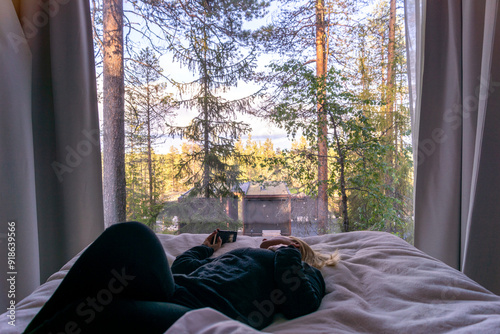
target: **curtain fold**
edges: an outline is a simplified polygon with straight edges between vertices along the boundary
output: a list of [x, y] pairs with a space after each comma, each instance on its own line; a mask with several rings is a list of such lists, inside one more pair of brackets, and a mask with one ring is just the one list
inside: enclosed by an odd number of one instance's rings
[[[406, 6], [408, 31], [422, 32], [420, 40], [408, 33], [408, 57], [419, 60], [422, 66], [409, 66], [412, 94], [414, 128], [415, 186], [415, 246], [463, 272], [495, 293], [500, 294], [500, 206], [500, 69], [500, 47], [499, 0], [428, 1], [406, 0]], [[423, 14], [418, 18], [419, 9]]]
[[[500, 199], [500, 64], [498, 60], [500, 56], [500, 10], [499, 1], [486, 1], [485, 14], [483, 56], [478, 98], [479, 102], [479, 110], [477, 118], [477, 122], [472, 183], [467, 224], [466, 239], [462, 271], [469, 276], [494, 292], [500, 294]], [[471, 0], [466, 2], [471, 4]]]
[[[14, 300], [19, 301], [101, 233], [104, 228], [102, 200], [101, 161], [93, 49], [88, 1], [74, 0], [33, 1], [22, 0], [16, 3], [17, 14], [11, 1], [2, 1], [0, 28], [2, 44], [0, 69], [1, 73], [0, 92], [2, 98], [1, 115], [2, 132], [0, 136], [2, 200], [0, 204], [1, 233], [5, 234], [8, 221], [14, 221], [16, 225], [17, 274], [16, 284], [19, 289]], [[2, 278], [0, 293], [5, 296], [9, 287]], [[0, 258], [8, 258], [3, 245]], [[2, 275], [6, 275], [7, 270], [2, 270]]]
[[[40, 284], [39, 266], [36, 207], [35, 169], [32, 127], [31, 104], [31, 53], [29, 47], [24, 43], [16, 43], [24, 40], [24, 34], [15, 10], [10, 1], [0, 1], [0, 158], [0, 259], [1, 263], [0, 286], [0, 309], [5, 310], [10, 303], [11, 280], [7, 281], [12, 276], [16, 277], [14, 288], [17, 301], [28, 294]], [[13, 261], [13, 268], [8, 265], [9, 248], [14, 251]], [[10, 242], [13, 247], [9, 247], [9, 232], [11, 237]], [[6, 274], [15, 271], [16, 275]]]

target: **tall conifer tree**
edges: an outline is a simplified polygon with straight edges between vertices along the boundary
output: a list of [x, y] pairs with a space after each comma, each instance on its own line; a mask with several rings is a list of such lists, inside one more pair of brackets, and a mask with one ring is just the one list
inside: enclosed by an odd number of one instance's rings
[[126, 220], [126, 194], [124, 140], [124, 77], [123, 44], [123, 0], [103, 0], [103, 64], [104, 80], [103, 87], [104, 95], [103, 106], [104, 126], [103, 147], [103, 186], [104, 208], [104, 218], [106, 226]]
[[241, 80], [245, 81], [251, 79], [256, 59], [255, 48], [252, 44], [249, 31], [243, 28], [244, 22], [260, 16], [267, 3], [259, 1], [205, 1], [188, 1], [182, 4], [177, 17], [179, 28], [182, 32], [179, 38], [173, 41], [171, 49], [174, 53], [174, 58], [189, 69], [197, 77], [192, 83], [181, 85], [185, 92], [189, 90], [193, 96], [181, 102], [181, 107], [197, 110], [198, 114], [187, 127], [173, 127], [171, 134], [178, 135], [199, 145], [200, 150], [191, 152], [180, 164], [187, 167], [191, 161], [199, 161], [203, 168], [188, 181], [196, 184], [193, 193], [206, 198], [224, 196], [229, 194], [236, 183], [239, 172], [237, 165], [230, 163], [235, 154], [234, 144], [239, 137], [247, 133], [251, 129], [248, 125], [236, 119], [237, 111], [247, 111], [252, 97], [235, 100], [227, 99], [221, 96]]
[[[146, 186], [147, 200], [141, 205], [146, 205], [153, 212], [158, 200], [157, 181], [155, 172], [158, 168], [154, 153], [154, 147], [162, 138], [165, 131], [165, 124], [168, 118], [172, 113], [172, 103], [170, 95], [166, 93], [166, 84], [160, 81], [162, 70], [157, 56], [153, 50], [148, 47], [140, 51], [138, 57], [129, 62], [127, 74], [126, 101], [126, 121], [128, 152], [131, 155], [128, 162], [131, 168], [133, 164], [146, 162], [146, 182], [141, 182]], [[129, 179], [129, 193], [126, 198], [132, 200], [136, 193], [131, 187]], [[131, 206], [128, 205], [130, 211]]]
[[[338, 55], [346, 51], [344, 48], [335, 48], [341, 38], [339, 33], [337, 40], [332, 40], [329, 31], [340, 31], [339, 27], [346, 26], [345, 21], [350, 19], [349, 14], [355, 11], [354, 1], [338, 0], [285, 0], [275, 21], [261, 30], [260, 36], [266, 49], [271, 52], [278, 52], [287, 55], [292, 59], [303, 61], [302, 67], [314, 62], [316, 66], [316, 76], [319, 80], [316, 93], [317, 99], [317, 137], [316, 149], [317, 159], [317, 207], [318, 229], [319, 233], [326, 233], [327, 229], [329, 212], [328, 203], [328, 125], [327, 114], [325, 110], [326, 98], [325, 90], [328, 68], [328, 61], [331, 55]], [[282, 83], [282, 87], [286, 87], [287, 81], [291, 79], [287, 77]], [[310, 28], [314, 28], [312, 36]], [[332, 57], [337, 60], [342, 57]]]

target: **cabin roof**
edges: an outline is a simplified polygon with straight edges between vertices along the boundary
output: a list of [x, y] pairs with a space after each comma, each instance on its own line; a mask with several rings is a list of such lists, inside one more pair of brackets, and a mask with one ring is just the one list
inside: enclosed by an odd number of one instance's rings
[[[249, 183], [248, 188], [244, 192], [245, 196], [257, 196], [261, 197], [274, 196], [272, 197], [279, 196], [284, 196], [286, 197], [290, 195], [290, 192], [285, 182], [274, 182], [272, 183]], [[243, 186], [242, 189], [243, 191]]]

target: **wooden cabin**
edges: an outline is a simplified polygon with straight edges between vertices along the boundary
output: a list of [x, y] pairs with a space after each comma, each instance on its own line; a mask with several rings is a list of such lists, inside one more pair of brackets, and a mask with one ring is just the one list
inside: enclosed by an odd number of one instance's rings
[[243, 235], [260, 236], [267, 231], [278, 231], [282, 235], [291, 235], [291, 195], [285, 182], [278, 182], [269, 184], [249, 183], [242, 188], [243, 192]]

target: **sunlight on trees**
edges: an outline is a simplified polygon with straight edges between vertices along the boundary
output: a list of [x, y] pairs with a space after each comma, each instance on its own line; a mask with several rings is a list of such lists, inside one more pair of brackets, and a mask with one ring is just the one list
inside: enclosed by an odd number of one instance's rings
[[[286, 182], [291, 193], [313, 199], [316, 210], [314, 216], [319, 233], [358, 230], [379, 230], [394, 233], [411, 242], [413, 235], [413, 173], [405, 47], [402, 0], [363, 0], [199, 1], [190, 0], [134, 1], [126, 2], [123, 11], [124, 42], [111, 45], [105, 37], [103, 7], [109, 0], [93, 0], [91, 6], [98, 74], [105, 58], [115, 47], [124, 50], [125, 118], [127, 217], [153, 226], [157, 220], [172, 222], [173, 212], [199, 205], [176, 202], [179, 195], [211, 198], [210, 222], [198, 211], [187, 214], [190, 225], [184, 224], [182, 231], [198, 232], [219, 223], [237, 228], [239, 223], [228, 215], [224, 197], [235, 198], [243, 182]], [[279, 148], [269, 139], [261, 141], [252, 139], [251, 125], [237, 119], [241, 114], [251, 114], [286, 129], [291, 143], [290, 149]], [[185, 78], [175, 78], [169, 68], [161, 68], [159, 59], [163, 56], [167, 56], [187, 71]], [[258, 87], [252, 95], [238, 99], [231, 99], [242, 82], [251, 83]], [[188, 109], [196, 115], [187, 126], [175, 126], [175, 118]], [[183, 139], [181, 146], [173, 147], [165, 154], [159, 154], [159, 149], [170, 137]], [[108, 96], [104, 101], [104, 109], [113, 107]], [[273, 60], [264, 65], [262, 56]], [[109, 131], [109, 125], [104, 124], [104, 132]]]
[[126, 140], [126, 168], [127, 190], [127, 215], [129, 219], [146, 221], [151, 227], [157, 214], [162, 207], [161, 196], [165, 190], [165, 173], [167, 157], [154, 154], [154, 146], [161, 140], [166, 129], [165, 123], [172, 114], [173, 101], [170, 95], [166, 93], [166, 84], [158, 81], [162, 70], [158, 58], [152, 49], [146, 48], [140, 52], [137, 58], [130, 61], [128, 67], [125, 99], [126, 105], [125, 118]]
[[180, 161], [180, 170], [184, 169], [192, 162], [198, 162], [201, 166], [200, 170], [191, 175], [187, 182], [194, 184], [194, 189], [190, 192], [190, 196], [201, 196], [205, 198], [228, 196], [238, 183], [239, 172], [238, 165], [230, 163], [235, 157], [234, 143], [237, 138], [249, 132], [248, 124], [235, 120], [237, 112], [246, 112], [252, 97], [235, 100], [227, 100], [219, 94], [237, 85], [240, 80], [250, 80], [256, 60], [255, 50], [248, 36], [251, 33], [243, 28], [243, 23], [259, 15], [261, 4], [256, 1], [234, 2], [219, 2], [187, 2], [181, 4], [182, 12], [177, 17], [183, 24], [179, 26], [179, 37], [172, 41], [170, 48], [175, 60], [195, 74], [195, 81], [178, 85], [181, 90], [188, 90], [193, 93], [190, 98], [179, 102], [180, 106], [198, 111], [197, 115], [188, 126], [180, 127], [170, 126], [169, 135], [177, 135], [200, 146], [200, 150], [193, 151]]

